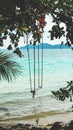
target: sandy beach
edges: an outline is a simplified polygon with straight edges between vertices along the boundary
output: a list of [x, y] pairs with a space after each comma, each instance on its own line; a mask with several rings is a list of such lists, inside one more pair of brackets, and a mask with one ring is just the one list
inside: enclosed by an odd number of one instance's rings
[[[72, 119], [73, 121], [73, 112], [68, 112], [70, 113], [62, 113], [54, 115], [48, 115], [44, 117], [40, 117], [39, 119], [39, 123], [37, 124], [41, 125], [45, 125], [44, 126], [48, 124], [51, 124], [58, 121], [60, 122], [67, 123], [71, 121]], [[31, 119], [33, 120], [29, 119], [26, 121], [22, 121], [23, 123], [28, 123], [29, 121], [29, 123], [34, 125], [35, 123], [36, 125], [36, 119]], [[20, 122], [21, 122], [21, 121], [20, 121]]]
[[[73, 112], [65, 112], [67, 113], [62, 113], [58, 114], [60, 113], [53, 115], [48, 115], [43, 117], [39, 117], [38, 126], [43, 126], [44, 127], [48, 125], [54, 124], [56, 122], [63, 122], [63, 124], [67, 124], [71, 121], [73, 120]], [[35, 117], [28, 119], [25, 120], [25, 118], [19, 119], [12, 119], [4, 120], [0, 120], [0, 126], [10, 126], [18, 124], [29, 124], [35, 126], [37, 125], [36, 120], [37, 118], [36, 117], [34, 118]]]

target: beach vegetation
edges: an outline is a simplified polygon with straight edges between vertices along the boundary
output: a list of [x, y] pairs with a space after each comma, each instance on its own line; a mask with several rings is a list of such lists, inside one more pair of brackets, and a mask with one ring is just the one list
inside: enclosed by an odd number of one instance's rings
[[73, 81], [68, 81], [67, 84], [67, 86], [59, 89], [60, 90], [54, 91], [52, 91], [52, 94], [54, 95], [54, 99], [55, 98], [58, 100], [63, 101], [68, 98], [69, 98], [72, 103], [73, 90]]
[[14, 80], [12, 79], [16, 79], [15, 78], [20, 76], [21, 75], [22, 67], [15, 61], [14, 61], [12, 53], [11, 55], [7, 53], [0, 51], [0, 80], [2, 80], [0, 81], [5, 80], [9, 82]]

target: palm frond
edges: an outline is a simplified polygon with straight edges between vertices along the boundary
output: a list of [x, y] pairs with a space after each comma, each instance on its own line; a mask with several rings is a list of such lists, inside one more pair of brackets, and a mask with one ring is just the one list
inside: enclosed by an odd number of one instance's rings
[[0, 52], [0, 80], [7, 80], [8, 82], [11, 81], [17, 77], [21, 75], [22, 68], [17, 62], [13, 60], [13, 55], [10, 55], [6, 53], [2, 52]]

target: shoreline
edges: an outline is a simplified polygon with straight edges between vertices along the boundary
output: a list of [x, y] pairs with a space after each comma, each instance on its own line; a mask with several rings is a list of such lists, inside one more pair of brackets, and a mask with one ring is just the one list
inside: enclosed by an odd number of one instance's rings
[[32, 118], [24, 119], [26, 118], [14, 118], [10, 119], [0, 120], [0, 127], [1, 125], [4, 126], [10, 126], [18, 124], [18, 123], [23, 124], [30, 124], [36, 126], [36, 119], [40, 119], [39, 120], [38, 124], [39, 126], [43, 124], [43, 126], [45, 126], [49, 124], [53, 124], [55, 122], [63, 122], [65, 124], [73, 120], [73, 112], [66, 112], [62, 113], [58, 113], [53, 115], [50, 114], [49, 116], [48, 114], [44, 116], [38, 116], [40, 117], [36, 116]]

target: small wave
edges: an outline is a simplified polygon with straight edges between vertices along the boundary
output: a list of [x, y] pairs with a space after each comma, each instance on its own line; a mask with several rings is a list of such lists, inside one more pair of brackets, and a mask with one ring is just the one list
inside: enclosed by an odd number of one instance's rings
[[7, 112], [8, 110], [8, 108], [2, 107], [0, 107], [0, 111], [4, 111]]
[[34, 114], [31, 115], [31, 113], [28, 117], [28, 115], [24, 116], [23, 115], [19, 116], [20, 115], [15, 116], [17, 115], [13, 115], [9, 116], [9, 114], [7, 118], [6, 114], [1, 120], [0, 118], [0, 121], [6, 121], [4, 120], [9, 121], [7, 120], [12, 121], [13, 120], [14, 121], [23, 120], [27, 120], [32, 119], [30, 120], [43, 117], [51, 116], [59, 114], [63, 114], [71, 112], [69, 111], [63, 111], [65, 112], [61, 111], [57, 110], [58, 111], [54, 111], [42, 112]]

